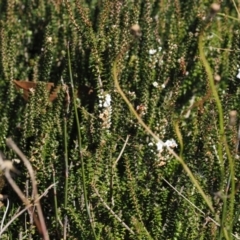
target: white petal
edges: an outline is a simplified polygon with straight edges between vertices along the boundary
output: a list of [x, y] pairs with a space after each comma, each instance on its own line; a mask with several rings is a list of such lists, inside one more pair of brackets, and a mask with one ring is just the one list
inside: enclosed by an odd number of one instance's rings
[[149, 52], [150, 55], [152, 55], [156, 53], [158, 51], [154, 49], [150, 49]]
[[163, 150], [164, 145], [162, 141], [160, 141], [156, 144], [157, 146], [157, 150], [160, 152], [164, 151]]

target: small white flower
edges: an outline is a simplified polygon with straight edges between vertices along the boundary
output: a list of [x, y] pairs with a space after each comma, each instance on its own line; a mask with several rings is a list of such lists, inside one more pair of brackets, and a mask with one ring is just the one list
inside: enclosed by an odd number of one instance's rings
[[162, 47], [158, 47], [158, 48], [159, 53], [162, 49]]
[[236, 77], [239, 79], [240, 79], [240, 69], [238, 69], [238, 73]]
[[107, 102], [108, 101], [111, 101], [111, 97], [110, 94], [106, 94], [105, 98]]
[[52, 43], [52, 37], [47, 37], [47, 41], [48, 43]]
[[156, 53], [158, 51], [154, 49], [150, 49], [149, 52], [150, 55], [152, 55]]
[[173, 148], [178, 146], [177, 145], [177, 144], [175, 140], [173, 139], [169, 140], [167, 140], [164, 144], [164, 146]]
[[155, 145], [157, 145], [157, 149], [160, 153], [161, 152], [163, 151], [164, 143], [162, 141], [160, 141]]
[[153, 81], [153, 86], [157, 88], [158, 87], [158, 83], [155, 81], [154, 83]]
[[[177, 144], [175, 140], [173, 139], [169, 140], [168, 139], [165, 143], [161, 141], [157, 142], [157, 149], [160, 154], [162, 152], [164, 147], [168, 147], [173, 148], [177, 147]], [[150, 147], [150, 144], [149, 145]]]
[[106, 94], [105, 98], [105, 102], [103, 104], [104, 107], [110, 107], [111, 103], [111, 98], [110, 94]]
[[165, 84], [162, 84], [161, 87], [164, 88], [165, 88]]
[[134, 91], [133, 92], [129, 91], [128, 94], [132, 97], [136, 97], [136, 95]]

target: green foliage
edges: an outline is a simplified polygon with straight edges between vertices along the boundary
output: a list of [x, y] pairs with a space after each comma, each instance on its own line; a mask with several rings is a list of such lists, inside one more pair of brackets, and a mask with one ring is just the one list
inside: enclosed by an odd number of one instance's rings
[[[239, 151], [236, 147], [239, 140], [238, 120], [230, 124], [229, 112], [240, 109], [239, 66], [240, 36], [238, 14], [234, 5], [228, 1], [222, 1], [219, 14], [210, 9], [211, 1], [160, 1], [146, 0], [122, 1], [118, 0], [86, 1], [82, 0], [68, 1], [5, 0], [0, 2], [0, 148], [9, 160], [17, 157], [14, 152], [6, 147], [5, 139], [11, 136], [30, 161], [35, 171], [40, 196], [52, 183], [56, 184], [40, 199], [50, 239], [224, 239], [239, 239], [240, 226], [238, 217], [240, 212], [239, 183], [240, 176]], [[113, 69], [115, 64], [120, 87], [141, 119], [148, 125], [155, 135], [164, 141], [175, 139], [178, 145], [174, 149], [190, 170], [213, 206], [213, 213], [176, 157], [164, 147], [163, 151], [158, 150], [154, 138], [142, 127], [123, 100], [114, 83]], [[42, 238], [27, 214], [19, 217], [9, 226], [2, 239], [20, 239], [20, 234], [36, 240]], [[4, 222], [8, 222], [22, 204], [7, 183], [1, 192], [9, 194], [10, 210]], [[21, 162], [17, 167], [23, 173], [14, 179], [26, 195], [31, 198], [30, 177]], [[23, 92], [16, 89], [13, 80], [33, 81], [38, 83], [35, 89], [29, 89], [28, 102], [22, 98]], [[206, 64], [216, 81], [220, 75], [221, 80], [214, 83], [219, 102], [214, 94]], [[53, 82], [57, 88], [49, 92], [46, 88], [46, 82]], [[56, 89], [57, 99], [49, 102], [49, 97]], [[220, 101], [223, 115], [221, 120], [219, 106]], [[207, 58], [204, 62], [201, 53]], [[0, 211], [4, 214], [5, 206]]]

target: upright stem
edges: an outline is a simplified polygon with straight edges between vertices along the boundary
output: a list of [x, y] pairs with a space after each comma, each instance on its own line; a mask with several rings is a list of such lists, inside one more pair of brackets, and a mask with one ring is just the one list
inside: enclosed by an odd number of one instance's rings
[[[222, 189], [224, 184], [225, 173], [223, 155], [223, 145], [228, 156], [227, 157], [229, 162], [231, 187], [230, 199], [228, 216], [226, 220], [227, 208], [227, 197], [223, 196], [223, 206], [221, 222], [221, 227], [222, 229], [221, 234], [224, 234], [226, 238], [226, 229], [228, 229], [229, 236], [232, 231], [232, 225], [234, 210], [235, 188], [235, 179], [234, 181], [235, 172], [234, 167], [235, 165], [230, 152], [226, 137], [224, 128], [223, 111], [220, 99], [216, 88], [214, 82], [214, 80], [211, 68], [205, 56], [204, 51], [203, 37], [204, 31], [206, 27], [199, 33], [198, 46], [200, 59], [207, 74], [209, 84], [211, 91], [216, 103], [218, 111], [219, 123], [219, 137], [218, 152], [218, 156], [220, 161], [221, 177], [222, 178], [221, 185]], [[223, 226], [228, 222], [228, 227]], [[227, 196], [228, 194], [226, 191], [225, 195]]]
[[89, 208], [88, 198], [87, 193], [86, 187], [85, 172], [85, 168], [83, 159], [82, 152], [81, 150], [82, 146], [81, 134], [80, 125], [77, 108], [76, 98], [74, 92], [74, 86], [72, 74], [71, 63], [70, 57], [69, 46], [68, 47], [68, 58], [69, 72], [71, 84], [73, 95], [73, 99], [75, 116], [77, 127], [78, 138], [79, 152], [81, 164], [82, 177], [83, 189], [84, 199], [87, 212], [89, 220], [92, 230], [92, 232], [94, 239], [97, 239], [93, 224], [93, 222]]
[[[69, 173], [68, 168], [69, 170], [68, 163], [68, 152], [67, 135], [67, 119], [68, 118], [64, 117], [64, 151], [65, 169], [65, 184], [64, 205], [64, 209], [68, 208], [67, 207], [68, 201], [68, 183]], [[67, 215], [65, 215], [64, 220], [64, 240], [66, 239], [67, 233], [66, 234], [67, 228], [67, 224], [68, 220]]]

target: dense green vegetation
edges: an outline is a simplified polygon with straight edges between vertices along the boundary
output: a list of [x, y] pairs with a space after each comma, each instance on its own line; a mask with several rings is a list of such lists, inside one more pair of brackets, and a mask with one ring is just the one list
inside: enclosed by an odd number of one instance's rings
[[[52, 0], [1, 0], [0, 6], [0, 149], [9, 160], [19, 158], [14, 150], [7, 146], [6, 139], [10, 136], [29, 160], [34, 170], [43, 214], [48, 232], [43, 236], [47, 239], [80, 239], [102, 239], [106, 240], [139, 239], [189, 240], [204, 239], [240, 239], [240, 199], [239, 195], [240, 179], [239, 138], [240, 134], [238, 117], [240, 106], [240, 28], [240, 2], [232, 0], [213, 1], [203, 0], [157, 0], [74, 0], [70, 1]], [[37, 196], [32, 196], [32, 184], [29, 172], [22, 162], [13, 164], [21, 173], [12, 177], [29, 201], [23, 203], [11, 186], [1, 177], [1, 193], [8, 196], [0, 210], [2, 221], [1, 230], [23, 207], [38, 205]], [[42, 239], [40, 231], [32, 219], [32, 214], [25, 210], [1, 234], [1, 239]], [[30, 85], [17, 81], [29, 81], [35, 83]], [[45, 86], [50, 82], [54, 84], [53, 88]]]

